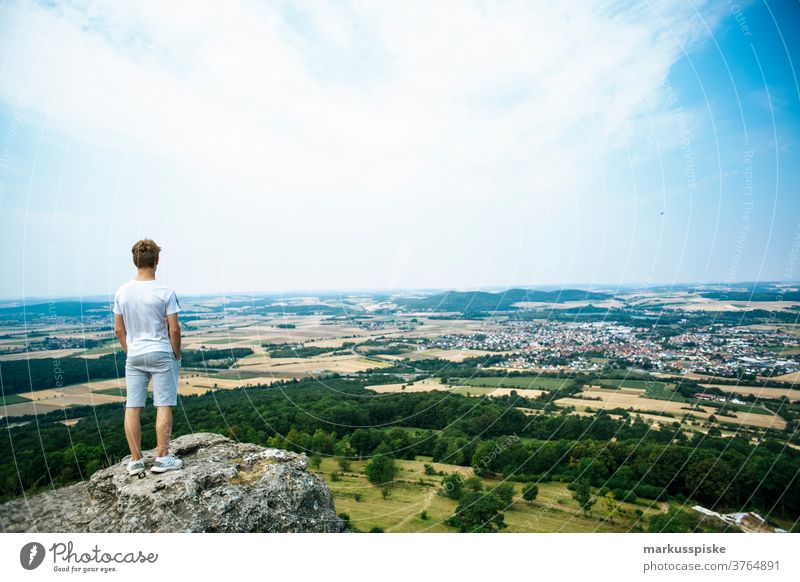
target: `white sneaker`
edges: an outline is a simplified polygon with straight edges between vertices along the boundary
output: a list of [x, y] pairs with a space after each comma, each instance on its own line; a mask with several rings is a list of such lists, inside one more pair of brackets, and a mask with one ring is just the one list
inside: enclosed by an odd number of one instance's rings
[[128, 462], [127, 467], [128, 474], [131, 476], [137, 475], [145, 471], [144, 459], [140, 457], [140, 459], [133, 461]]
[[162, 473], [171, 470], [176, 470], [182, 468], [183, 462], [182, 460], [171, 456], [165, 457], [156, 457], [155, 461], [151, 469], [152, 472], [157, 473]]

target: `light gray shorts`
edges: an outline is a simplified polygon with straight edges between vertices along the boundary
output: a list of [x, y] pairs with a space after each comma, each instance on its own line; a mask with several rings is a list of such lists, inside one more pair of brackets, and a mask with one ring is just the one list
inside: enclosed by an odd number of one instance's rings
[[172, 352], [158, 351], [127, 357], [125, 371], [127, 396], [126, 407], [145, 407], [148, 383], [152, 377], [154, 406], [177, 406], [178, 373], [180, 366], [180, 360], [176, 360]]

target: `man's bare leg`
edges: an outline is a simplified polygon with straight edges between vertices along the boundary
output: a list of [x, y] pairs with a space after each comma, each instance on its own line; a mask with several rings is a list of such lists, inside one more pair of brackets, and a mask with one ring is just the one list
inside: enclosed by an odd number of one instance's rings
[[157, 455], [160, 457], [165, 457], [169, 455], [169, 444], [173, 421], [172, 406], [157, 406], [156, 424], [157, 446]]
[[142, 407], [125, 408], [124, 426], [126, 437], [131, 453], [131, 460], [134, 461], [142, 458], [141, 449], [141, 415]]

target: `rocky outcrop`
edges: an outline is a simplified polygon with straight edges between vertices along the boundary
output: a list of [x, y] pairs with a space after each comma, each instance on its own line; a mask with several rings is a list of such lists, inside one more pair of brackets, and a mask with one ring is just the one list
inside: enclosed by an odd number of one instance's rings
[[155, 449], [144, 453], [148, 471], [144, 479], [128, 476], [126, 470], [127, 458], [117, 465], [98, 471], [87, 481], [32, 497], [13, 500], [0, 506], [0, 525], [5, 532], [343, 532], [346, 525], [336, 514], [330, 489], [321, 478], [306, 471], [308, 459], [305, 455], [234, 441], [217, 434], [198, 433], [179, 437], [170, 444], [171, 453], [183, 459], [184, 467], [180, 470], [159, 474], [150, 473], [149, 467], [155, 457]]

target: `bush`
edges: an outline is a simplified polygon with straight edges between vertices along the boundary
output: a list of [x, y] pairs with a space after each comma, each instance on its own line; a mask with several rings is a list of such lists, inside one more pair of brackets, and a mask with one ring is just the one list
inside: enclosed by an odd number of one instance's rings
[[338, 516], [341, 519], [345, 522], [345, 526], [347, 530], [351, 530], [350, 518], [349, 514], [345, 513], [339, 513]]
[[492, 491], [496, 495], [508, 506], [513, 502], [514, 492], [514, 487], [512, 483], [505, 482], [496, 486]]
[[463, 479], [460, 473], [454, 472], [447, 475], [442, 479], [440, 493], [445, 496], [456, 500], [460, 499], [463, 494]]
[[436, 472], [433, 466], [429, 464], [425, 463], [424, 466], [424, 474], [427, 475], [436, 475]]
[[420, 517], [423, 521], [427, 521], [429, 518], [428, 514], [426, 510], [423, 510], [420, 515]]
[[465, 489], [475, 492], [480, 492], [483, 488], [483, 484], [480, 478], [476, 476], [472, 476], [463, 481]]
[[340, 481], [340, 477], [338, 473], [336, 472], [332, 472], [330, 476], [330, 478], [332, 482], [336, 482]]
[[537, 483], [529, 483], [523, 487], [523, 498], [527, 501], [532, 503], [538, 495], [539, 490]]

